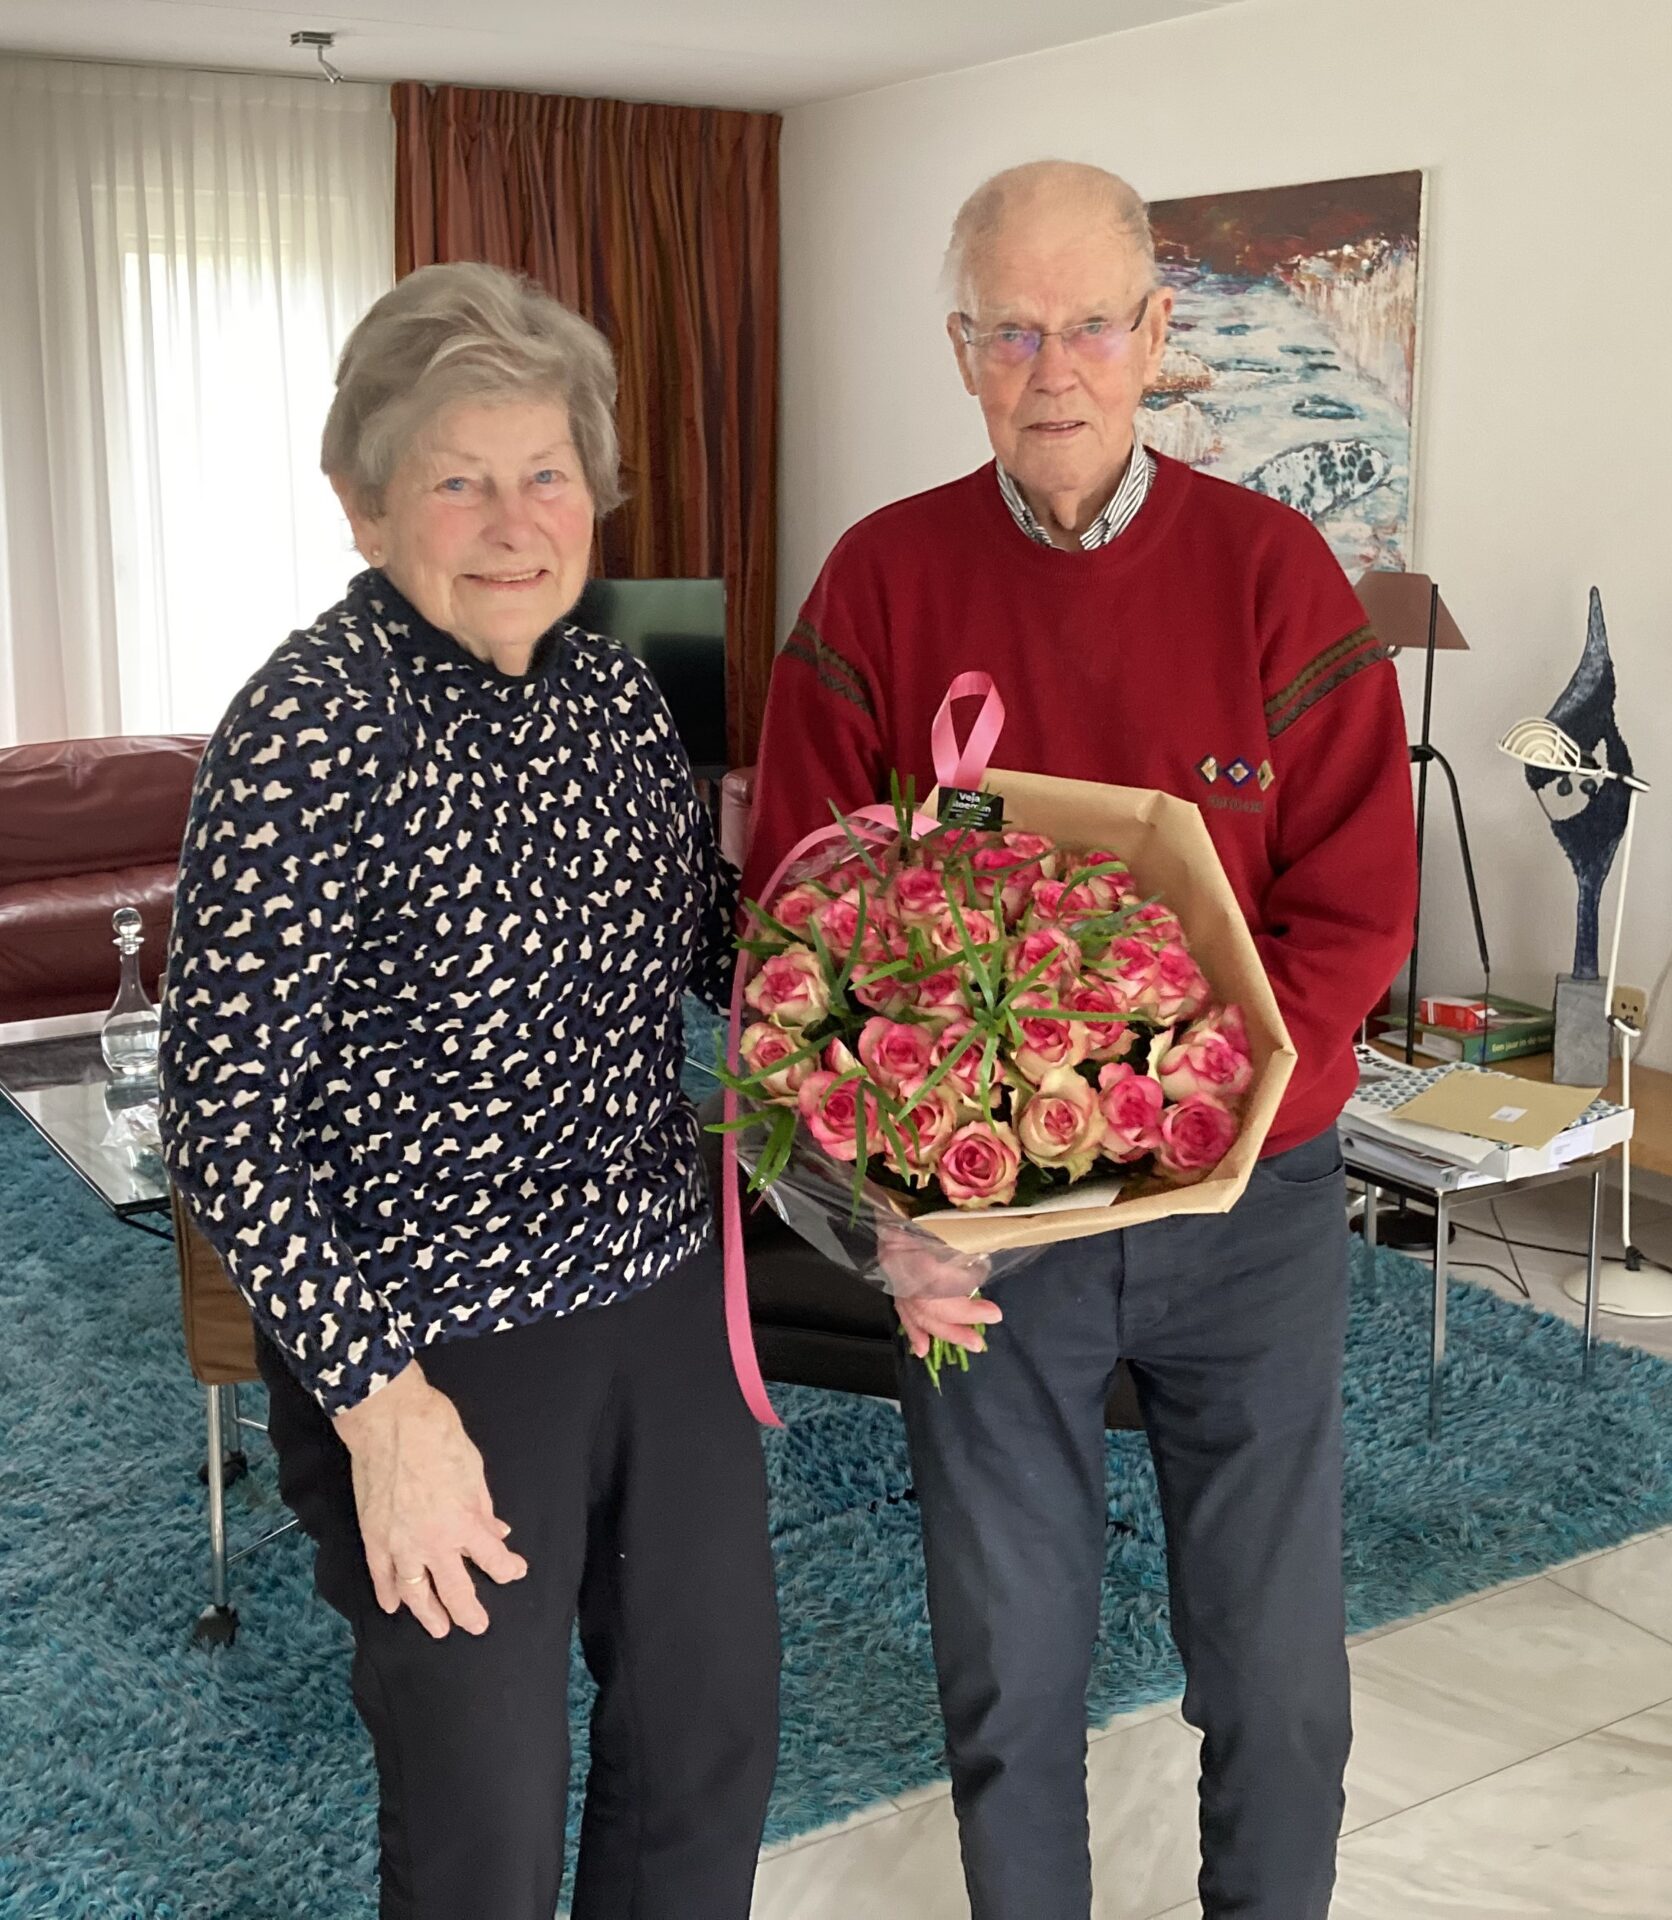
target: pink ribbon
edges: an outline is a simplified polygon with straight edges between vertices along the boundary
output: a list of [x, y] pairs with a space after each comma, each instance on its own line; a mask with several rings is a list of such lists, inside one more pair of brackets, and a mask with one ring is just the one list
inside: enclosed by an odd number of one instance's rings
[[[728, 1128], [722, 1137], [722, 1240], [726, 1326], [734, 1373], [750, 1413], [764, 1426], [781, 1427], [760, 1370], [749, 1309], [736, 1133]], [[954, 679], [932, 724], [931, 736], [937, 780], [944, 786], [979, 787], [1004, 721], [1004, 708], [990, 675], [972, 671]], [[804, 836], [779, 863], [761, 890], [761, 902], [769, 902], [792, 866], [814, 848], [848, 837], [847, 828], [876, 844], [894, 837], [899, 821], [892, 805], [874, 804], [845, 815], [846, 828], [835, 821]], [[727, 1063], [732, 1075], [740, 1075], [740, 1040], [748, 955], [739, 952], [734, 969], [727, 1034]], [[984, 705], [960, 754], [950, 712], [955, 699], [984, 695]], [[738, 1119], [736, 1092], [725, 1088], [722, 1117], [729, 1123]], [[932, 816], [917, 812], [910, 823], [919, 834], [929, 832], [938, 824]]]
[[[954, 678], [931, 727], [931, 744], [936, 781], [943, 787], [978, 789], [986, 773], [1005, 720], [1005, 707], [990, 674], [971, 670]], [[961, 752], [958, 746], [951, 710], [954, 700], [981, 695], [984, 703]]]

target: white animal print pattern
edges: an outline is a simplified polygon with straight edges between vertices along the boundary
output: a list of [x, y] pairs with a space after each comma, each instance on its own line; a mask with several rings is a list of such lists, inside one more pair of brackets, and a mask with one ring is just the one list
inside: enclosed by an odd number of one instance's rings
[[681, 996], [688, 986], [716, 1005], [729, 968], [731, 887], [660, 694], [641, 664], [614, 643], [564, 625], [542, 640], [527, 678], [506, 677], [428, 625], [378, 573], [367, 573], [310, 630], [293, 634], [240, 694], [210, 744], [197, 780], [183, 854], [164, 1006], [162, 1132], [169, 1171], [266, 1332], [328, 1412], [358, 1403], [430, 1341], [494, 1331], [613, 1300], [663, 1275], [703, 1245], [711, 1228], [693, 1113], [679, 1090]]

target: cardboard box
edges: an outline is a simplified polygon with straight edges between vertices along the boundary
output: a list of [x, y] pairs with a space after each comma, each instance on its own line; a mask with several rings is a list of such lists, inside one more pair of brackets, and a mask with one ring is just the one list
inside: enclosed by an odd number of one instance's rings
[[1394, 1119], [1504, 1145], [1538, 1150], [1546, 1147], [1562, 1133], [1574, 1127], [1598, 1097], [1600, 1090], [1533, 1082], [1490, 1072], [1452, 1071], [1392, 1111]]
[[1478, 1032], [1502, 1019], [1501, 1010], [1485, 1001], [1457, 996], [1425, 996], [1418, 1003], [1418, 1018], [1422, 1024], [1466, 1032]]

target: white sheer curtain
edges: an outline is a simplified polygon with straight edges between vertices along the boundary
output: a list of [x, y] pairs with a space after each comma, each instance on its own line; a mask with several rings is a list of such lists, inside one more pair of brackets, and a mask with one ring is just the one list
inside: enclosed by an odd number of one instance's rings
[[243, 680], [286, 634], [336, 599], [355, 565], [342, 516], [317, 465], [336, 354], [349, 327], [393, 279], [393, 124], [384, 87], [0, 57], [0, 743], [113, 733], [209, 730]]

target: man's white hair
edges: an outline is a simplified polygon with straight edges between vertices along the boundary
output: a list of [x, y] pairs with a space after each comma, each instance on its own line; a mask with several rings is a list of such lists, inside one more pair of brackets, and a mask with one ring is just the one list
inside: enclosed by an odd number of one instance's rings
[[1011, 167], [988, 178], [967, 198], [954, 219], [943, 274], [949, 294], [961, 310], [971, 305], [983, 256], [1007, 221], [1050, 207], [1070, 207], [1083, 215], [1089, 224], [1104, 223], [1111, 235], [1134, 250], [1154, 283], [1155, 251], [1146, 202], [1128, 182], [1111, 172], [1089, 164], [1047, 159]]

